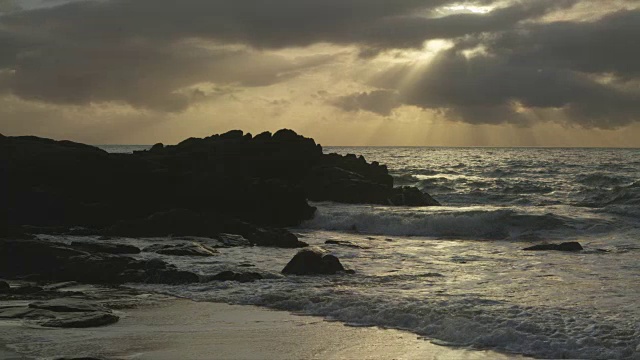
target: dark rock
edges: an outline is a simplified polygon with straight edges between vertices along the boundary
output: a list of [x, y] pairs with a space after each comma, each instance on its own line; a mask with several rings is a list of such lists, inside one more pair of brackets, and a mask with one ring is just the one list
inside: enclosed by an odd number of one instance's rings
[[250, 272], [238, 273], [231, 271], [224, 271], [219, 273], [211, 278], [211, 280], [220, 281], [235, 281], [243, 283], [248, 282], [254, 282], [252, 281], [263, 279], [263, 277], [261, 274], [254, 272]]
[[13, 287], [10, 289], [10, 293], [16, 295], [22, 295], [33, 294], [41, 292], [44, 290], [42, 287], [33, 285], [24, 285], [22, 286]]
[[117, 254], [136, 254], [140, 253], [140, 249], [134, 246], [124, 244], [110, 243], [100, 243], [86, 242], [74, 241], [71, 243], [71, 247], [84, 251], [93, 253], [96, 252], [100, 253]]
[[91, 313], [84, 313], [58, 317], [54, 319], [46, 321], [40, 323], [41, 326], [47, 327], [70, 328], [83, 328], [96, 327], [108, 325], [115, 323], [119, 320], [119, 317], [111, 313], [105, 312], [93, 312]]
[[153, 145], [149, 151], [149, 152], [154, 153], [162, 153], [164, 149], [164, 145], [161, 143], [157, 143]]
[[145, 248], [144, 251], [147, 252], [154, 252], [160, 254], [166, 255], [183, 256], [214, 256], [218, 254], [218, 251], [206, 245], [194, 242], [190, 243], [184, 243], [172, 245], [155, 244]]
[[392, 185], [376, 182], [358, 173], [334, 166], [320, 166], [312, 169], [305, 183], [305, 189], [310, 200], [317, 201], [331, 201], [347, 203], [363, 203], [386, 204]]
[[389, 175], [387, 167], [376, 162], [367, 163], [364, 157], [351, 154], [344, 156], [336, 154], [329, 154], [322, 157], [320, 161], [310, 171], [303, 183], [309, 199], [315, 201], [330, 201], [350, 203], [363, 203], [410, 206], [436, 206], [440, 204], [430, 196], [413, 187], [393, 187], [393, 178]]
[[240, 235], [234, 234], [221, 233], [216, 236], [216, 237], [223, 245], [231, 247], [242, 246], [250, 246], [251, 244], [248, 239]]
[[157, 258], [153, 258], [153, 259], [148, 260], [145, 265], [145, 268], [149, 270], [160, 269], [164, 269], [168, 266], [167, 265], [163, 260]]
[[50, 291], [57, 290], [68, 287], [77, 285], [78, 283], [75, 281], [65, 281], [67, 282], [63, 282], [51, 284], [44, 286], [45, 291]]
[[30, 303], [28, 308], [47, 310], [57, 312], [92, 312], [107, 311], [107, 309], [100, 305], [84, 300], [69, 298], [58, 298], [50, 300]]
[[150, 283], [165, 284], [180, 284], [195, 283], [200, 282], [200, 278], [198, 275], [191, 272], [172, 269], [160, 269], [162, 270], [157, 270], [151, 273], [151, 276], [146, 279], [146, 282]]
[[345, 270], [338, 258], [332, 255], [325, 255], [317, 251], [309, 249], [305, 249], [298, 252], [289, 262], [282, 271], [283, 274], [307, 275], [316, 274], [333, 274]]
[[354, 244], [348, 241], [332, 240], [329, 240], [325, 241], [325, 244], [332, 245], [337, 245], [349, 247], [354, 248], [362, 248], [361, 246]]
[[8, 293], [10, 290], [10, 286], [7, 282], [0, 280], [0, 294], [3, 293]]
[[0, 319], [13, 319], [22, 318], [34, 311], [34, 310], [27, 307], [11, 307], [7, 308], [0, 308]]
[[[201, 139], [190, 138], [174, 146], [155, 145], [148, 151], [139, 151], [132, 154], [110, 154], [96, 147], [65, 141], [57, 141], [30, 136], [20, 137], [0, 137], [3, 159], [0, 175], [10, 173], [12, 177], [0, 176], [0, 188], [8, 190], [0, 208], [0, 237], [11, 236], [11, 230], [27, 225], [34, 226], [46, 233], [65, 233], [70, 227], [75, 234], [94, 234], [99, 229], [106, 229], [103, 234], [117, 236], [152, 236], [185, 235], [214, 237], [221, 232], [239, 234], [252, 241], [246, 234], [226, 231], [226, 221], [238, 219], [265, 228], [297, 225], [313, 216], [315, 209], [307, 203], [307, 199], [362, 203], [409, 205], [436, 204], [416, 190], [393, 190], [393, 180], [385, 166], [354, 155], [323, 154], [321, 146], [291, 130], [283, 129], [273, 134], [263, 133], [253, 137], [238, 130]], [[297, 242], [285, 242], [286, 246], [302, 246]], [[281, 246], [267, 240], [264, 246]]]
[[64, 262], [73, 257], [87, 254], [88, 253], [70, 248], [64, 244], [58, 243], [35, 240], [16, 240], [0, 239], [0, 276], [4, 276], [8, 278], [14, 278], [15, 276], [31, 274], [48, 274], [56, 271]]
[[525, 248], [522, 250], [533, 251], [553, 250], [558, 251], [579, 251], [584, 250], [580, 243], [576, 242], [565, 242], [558, 244], [541, 244]]
[[259, 246], [289, 248], [299, 248], [309, 246], [305, 242], [299, 241], [297, 237], [286, 229], [268, 228], [257, 228], [245, 236], [251, 244]]
[[198, 282], [200, 278], [196, 274], [171, 268], [161, 260], [157, 259], [146, 260], [138, 260], [130, 257], [110, 254], [98, 253], [92, 254], [71, 248], [63, 244], [43, 241], [29, 240], [0, 240], [0, 276], [8, 278], [14, 278], [28, 274], [41, 273], [44, 281], [76, 281], [84, 283], [117, 284], [129, 282], [176, 283]]
[[418, 188], [409, 186], [403, 186], [399, 187], [393, 188], [389, 201], [391, 205], [416, 206], [440, 206], [441, 204], [429, 195], [419, 190]]
[[118, 236], [139, 237], [162, 237], [171, 235], [178, 236], [184, 236], [186, 235], [212, 237], [218, 234], [220, 226], [215, 216], [200, 213], [186, 209], [174, 209], [169, 211], [159, 212], [142, 219], [122, 221], [105, 230], [106, 234]]

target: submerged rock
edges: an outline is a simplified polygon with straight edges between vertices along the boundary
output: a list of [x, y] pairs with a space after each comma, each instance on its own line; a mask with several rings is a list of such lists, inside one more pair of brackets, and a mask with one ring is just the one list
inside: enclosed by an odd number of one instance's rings
[[144, 249], [145, 252], [154, 252], [160, 254], [166, 255], [183, 256], [202, 256], [202, 257], [218, 255], [218, 251], [204, 244], [193, 242], [191, 243], [186, 243], [166, 245], [162, 244], [156, 244], [149, 246]]
[[334, 240], [327, 240], [326, 239], [325, 244], [332, 245], [337, 245], [354, 248], [362, 249], [363, 247], [348, 241]]
[[92, 313], [77, 313], [75, 314], [57, 317], [53, 319], [41, 322], [40, 325], [46, 327], [71, 328], [83, 328], [96, 327], [108, 325], [115, 323], [119, 320], [119, 317], [111, 313], [105, 312], [94, 312]]
[[254, 282], [252, 281], [263, 279], [263, 277], [260, 273], [254, 272], [245, 272], [239, 273], [231, 271], [223, 271], [213, 276], [210, 280], [219, 281], [235, 281], [243, 283], [248, 282]]
[[525, 248], [522, 250], [533, 251], [542, 251], [546, 250], [565, 251], [579, 251], [584, 250], [580, 243], [576, 242], [565, 242], [558, 244], [541, 244]]
[[391, 196], [389, 199], [389, 203], [392, 205], [415, 206], [440, 206], [441, 204], [430, 196], [430, 195], [419, 190], [418, 188], [409, 186], [404, 186], [400, 187], [393, 188]]
[[345, 270], [338, 258], [332, 255], [326, 255], [318, 251], [309, 249], [305, 249], [298, 252], [289, 262], [282, 271], [283, 274], [307, 275], [318, 274], [334, 274]]
[[29, 308], [48, 310], [56, 312], [103, 312], [108, 310], [100, 305], [84, 300], [68, 298], [58, 298], [53, 300], [34, 302], [29, 304]]
[[105, 253], [112, 254], [137, 254], [141, 252], [139, 248], [131, 245], [112, 243], [100, 243], [88, 242], [74, 241], [71, 243], [71, 247], [84, 251], [91, 252]]

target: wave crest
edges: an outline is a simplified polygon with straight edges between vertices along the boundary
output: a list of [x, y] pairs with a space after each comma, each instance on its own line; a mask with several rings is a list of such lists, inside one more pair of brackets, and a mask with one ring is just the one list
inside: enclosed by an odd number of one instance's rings
[[302, 227], [312, 229], [347, 231], [355, 231], [372, 234], [399, 236], [420, 236], [446, 238], [475, 239], [490, 239], [494, 240], [518, 237], [521, 233], [528, 233], [544, 230], [551, 230], [563, 228], [570, 228], [562, 217], [552, 214], [524, 214], [511, 209], [435, 211], [431, 212], [414, 210], [406, 208], [400, 209], [393, 209], [385, 207], [378, 207], [326, 205], [321, 204], [314, 219], [303, 223]]

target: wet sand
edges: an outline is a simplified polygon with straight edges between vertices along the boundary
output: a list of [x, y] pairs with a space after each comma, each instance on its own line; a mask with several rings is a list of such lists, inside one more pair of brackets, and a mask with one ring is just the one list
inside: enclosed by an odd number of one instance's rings
[[249, 306], [236, 306], [216, 303], [196, 302], [180, 299], [171, 299], [154, 304], [115, 312], [122, 317], [119, 322], [109, 326], [85, 329], [50, 329], [25, 325], [19, 321], [5, 320], [0, 323], [0, 358], [47, 358], [87, 356], [110, 359], [156, 359], [160, 360], [187, 359], [510, 359], [517, 356], [485, 351], [469, 350], [435, 345], [407, 332], [367, 327], [349, 327], [337, 322], [329, 322], [317, 317], [300, 316]]

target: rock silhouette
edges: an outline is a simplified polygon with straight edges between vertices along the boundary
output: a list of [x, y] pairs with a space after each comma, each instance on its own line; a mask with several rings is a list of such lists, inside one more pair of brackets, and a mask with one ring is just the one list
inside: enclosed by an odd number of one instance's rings
[[295, 225], [312, 217], [315, 210], [306, 200], [417, 206], [437, 205], [436, 201], [414, 188], [393, 189], [393, 180], [385, 166], [354, 155], [323, 154], [321, 145], [290, 130], [284, 129], [273, 134], [265, 132], [255, 136], [237, 130], [204, 138], [190, 138], [176, 145], [155, 144], [149, 151], [139, 151], [132, 154], [110, 154], [95, 147], [68, 141], [58, 141], [30, 136], [12, 137], [0, 136], [0, 186], [2, 193], [0, 235], [7, 235], [14, 226], [29, 225], [43, 227], [78, 226], [99, 229], [147, 218], [154, 214], [170, 212], [176, 209], [197, 214], [180, 218], [174, 211], [172, 222], [156, 221], [154, 225], [163, 224], [194, 228], [207, 235], [220, 231], [219, 224], [231, 218], [260, 226], [278, 227]]

